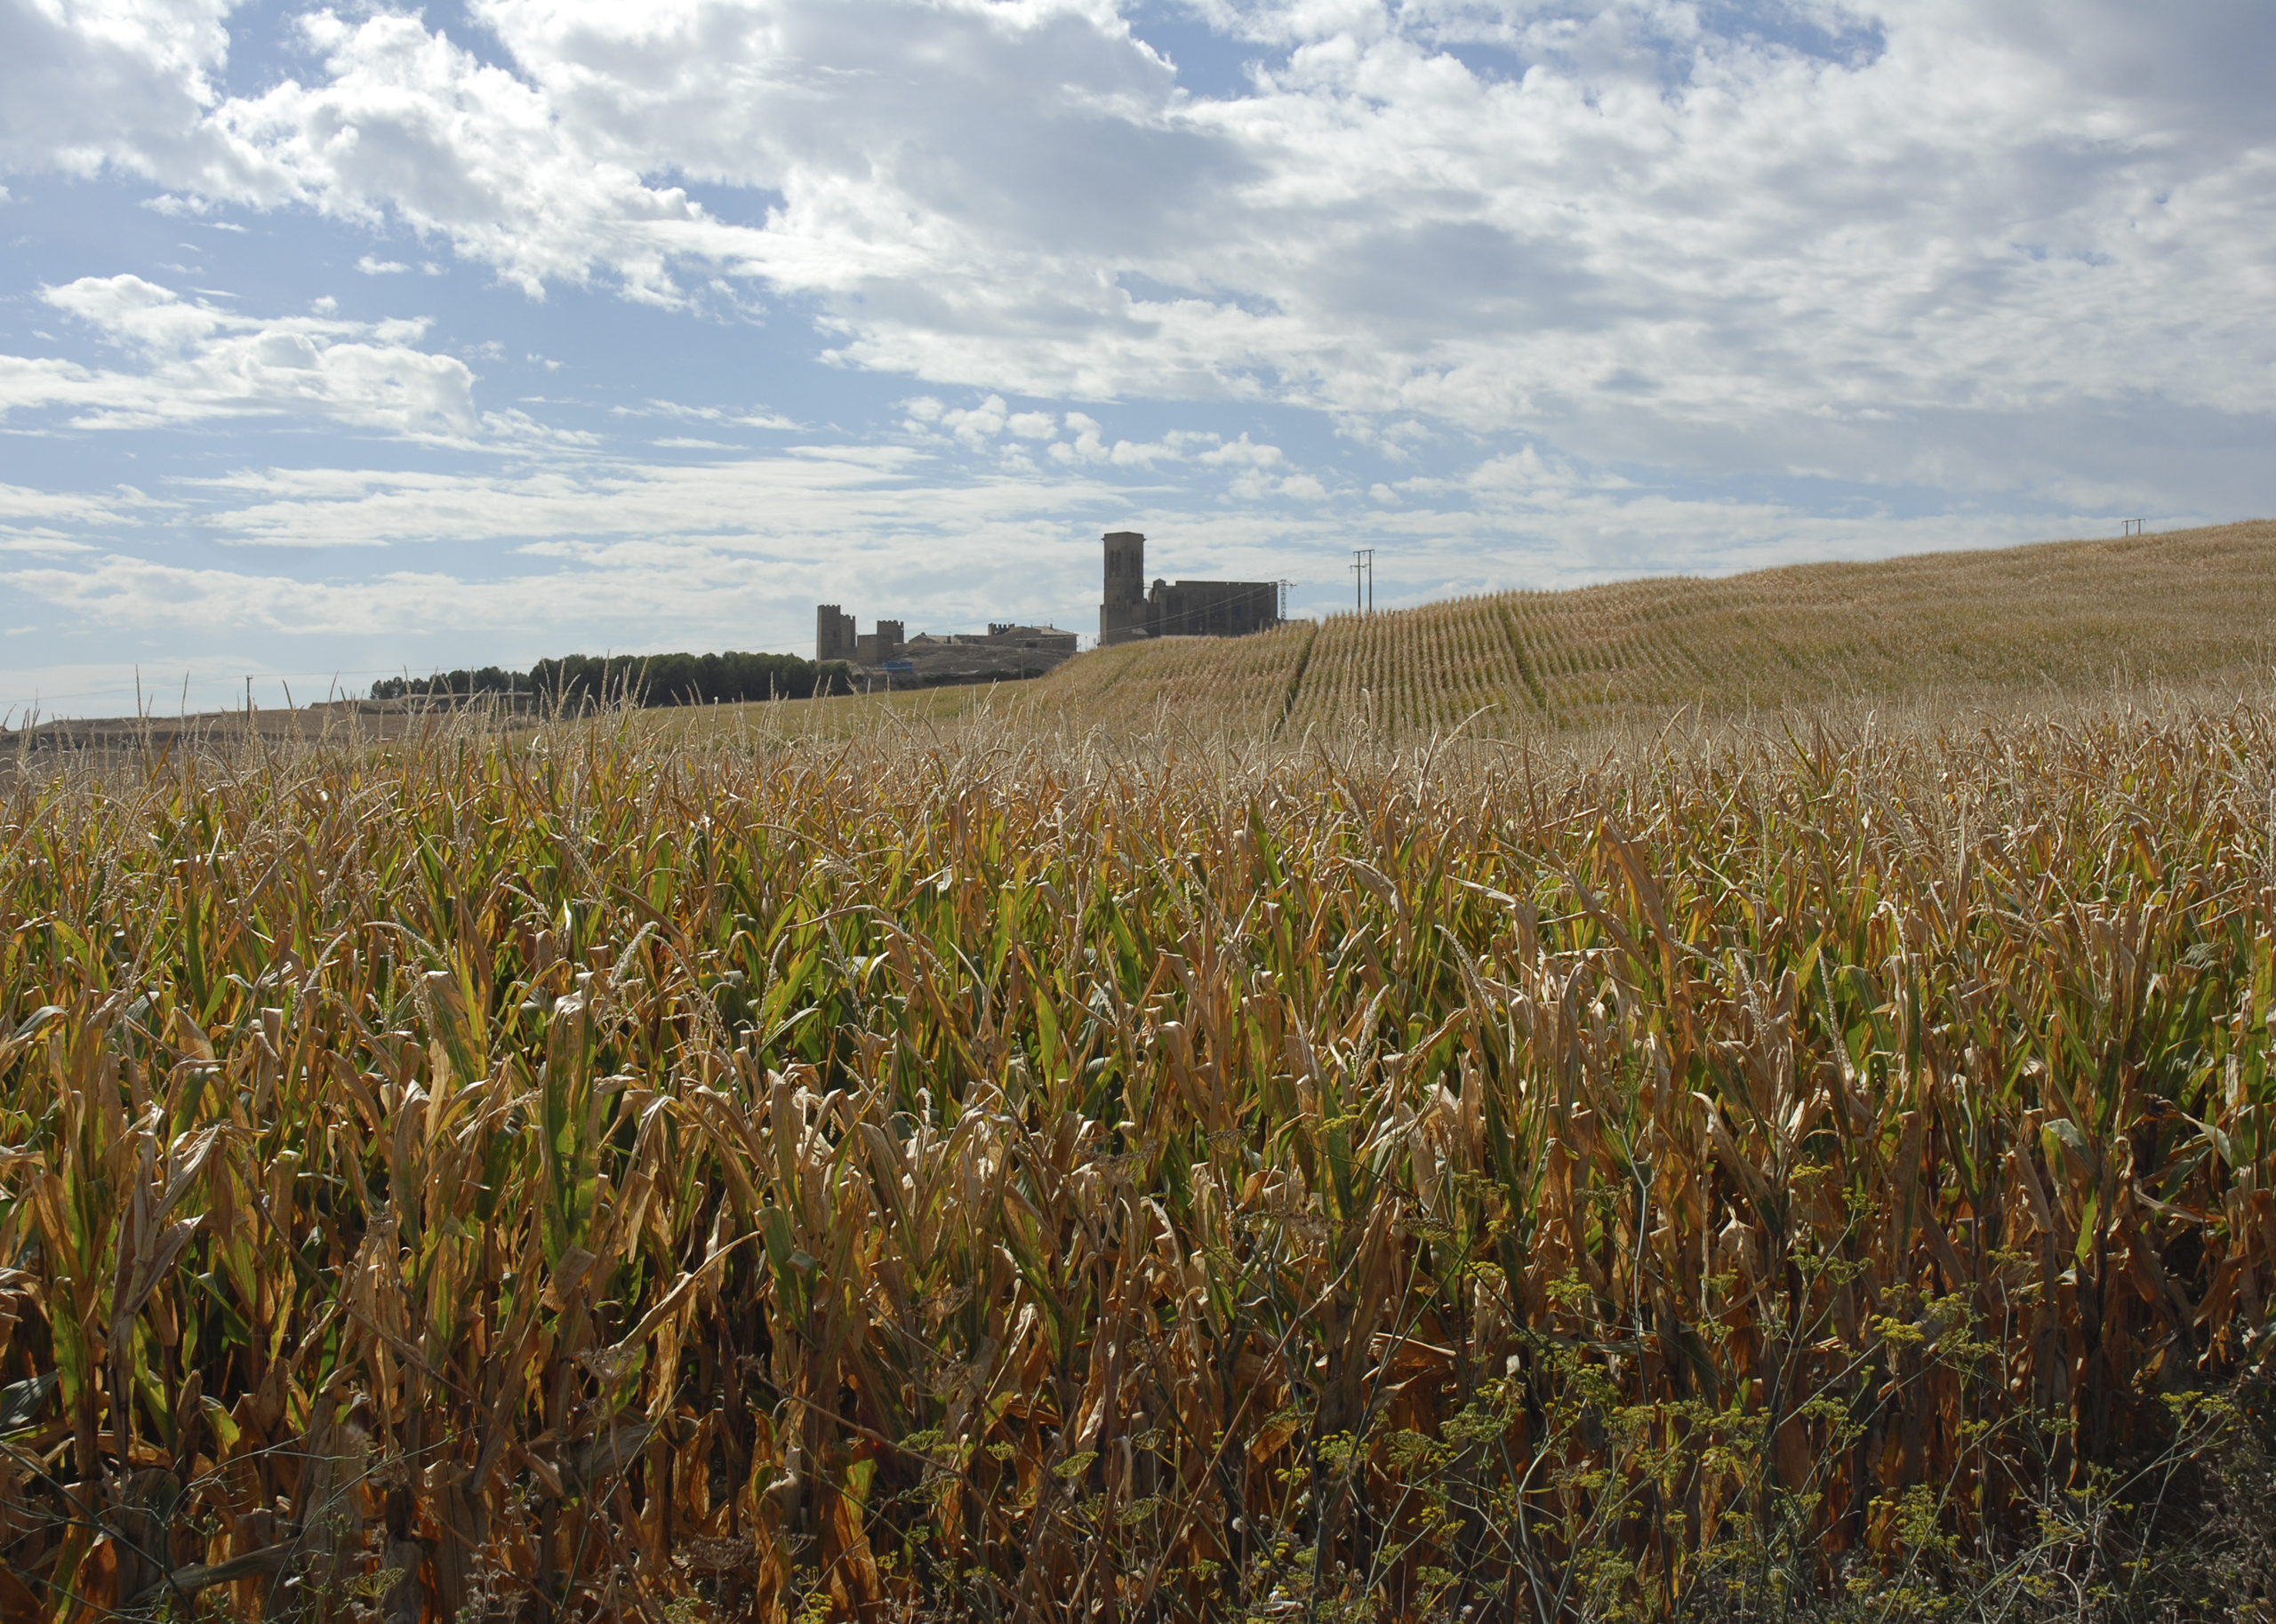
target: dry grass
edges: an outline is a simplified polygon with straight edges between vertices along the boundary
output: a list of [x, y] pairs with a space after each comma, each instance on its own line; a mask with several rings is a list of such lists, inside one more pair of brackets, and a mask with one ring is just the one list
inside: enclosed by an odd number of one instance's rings
[[33, 758], [68, 756], [76, 766], [106, 764], [161, 753], [241, 756], [286, 747], [349, 748], [408, 739], [432, 732], [503, 731], [518, 721], [501, 706], [476, 706], [456, 712], [425, 707], [421, 702], [347, 700], [284, 708], [83, 720], [40, 721], [33, 717], [17, 729], [0, 729], [0, 765]]
[[2181, 709], [1946, 732], [1698, 732], [1598, 757], [1467, 747], [1409, 754], [1203, 748], [1179, 725], [1134, 756], [1025, 733], [1000, 720], [704, 748], [648, 716], [541, 731], [28, 775], [5, 791], [0, 884], [0, 1616], [355, 1618], [1597, 1618], [1849, 1606], [1885, 1620], [2031, 1611], [2120, 1617], [2158, 1591], [2134, 1541], [2214, 1502], [2190, 1470], [2258, 1423], [2218, 1396], [2268, 1348], [2276, 1271], [2270, 1006], [2276, 995], [2276, 734], [2261, 709]]
[[[460, 706], [414, 700], [338, 702], [282, 709], [30, 723], [16, 730], [0, 729], [0, 774], [27, 764], [40, 771], [66, 756], [75, 767], [115, 765], [156, 755], [200, 755], [241, 762], [279, 748], [305, 747], [334, 749], [521, 732], [560, 717], [526, 705], [514, 709], [485, 699]], [[665, 736], [731, 746], [789, 740], [845, 739], [931, 726], [1000, 709], [1006, 690], [986, 684], [800, 700], [660, 708], [652, 719]]]
[[973, 684], [867, 694], [830, 696], [811, 700], [718, 705], [661, 711], [655, 720], [674, 737], [700, 744], [744, 748], [799, 740], [848, 740], [950, 725], [1006, 708], [1005, 697], [1030, 684]]
[[1421, 742], [1482, 710], [1472, 730], [1511, 738], [1656, 721], [1678, 705], [1721, 715], [1939, 694], [1954, 702], [1997, 702], [2145, 684], [2192, 684], [2248, 673], [2256, 685], [2276, 660], [2276, 524], [2261, 522], [2142, 538], [1916, 556], [1874, 564], [1803, 565], [1716, 580], [1657, 579], [1557, 593], [1512, 593], [1361, 619], [1345, 614], [1262, 638], [1119, 648], [1078, 658], [1038, 688], [1046, 715], [1074, 716], [1110, 729], [1150, 728], [1164, 707], [1197, 732]]

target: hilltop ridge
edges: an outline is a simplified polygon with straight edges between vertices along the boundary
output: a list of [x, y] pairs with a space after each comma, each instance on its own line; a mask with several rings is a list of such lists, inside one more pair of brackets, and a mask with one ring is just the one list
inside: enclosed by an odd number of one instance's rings
[[1237, 640], [1175, 639], [1086, 652], [1044, 681], [1037, 699], [1054, 713], [1094, 724], [1142, 724], [1170, 715], [1192, 726], [1299, 737], [1307, 730], [1380, 737], [1423, 736], [1461, 724], [1498, 734], [1591, 728], [1694, 705], [1708, 715], [1886, 696], [1986, 698], [2146, 682], [2192, 684], [2266, 667], [2276, 650], [2276, 522], [2261, 520], [2155, 535], [1908, 556], [1878, 562], [1802, 564], [1718, 578], [1652, 577], [1560, 591], [1512, 591], [1364, 616], [1345, 613]]

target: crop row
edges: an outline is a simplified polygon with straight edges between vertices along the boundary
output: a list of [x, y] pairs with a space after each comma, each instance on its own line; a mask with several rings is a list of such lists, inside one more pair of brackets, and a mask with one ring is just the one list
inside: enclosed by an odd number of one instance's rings
[[1564, 592], [1516, 592], [1370, 616], [1340, 615], [1263, 640], [1187, 640], [1086, 656], [1044, 685], [1051, 705], [1110, 727], [1141, 730], [1165, 713], [1225, 733], [1386, 742], [1441, 736], [1469, 720], [1472, 731], [1504, 736], [1654, 720], [1686, 705], [1724, 715], [1822, 703], [1938, 695], [1975, 699], [2080, 691], [2098, 694], [2147, 681], [2189, 684], [2264, 672], [2275, 651], [2267, 629], [2276, 611], [2276, 525], [2259, 524], [2134, 540], [1774, 570], [1719, 580], [1647, 579]]
[[[1494, 752], [1331, 768], [1318, 752], [1170, 764], [1054, 755], [1015, 736], [698, 752], [638, 722], [219, 767], [195, 760], [11, 788], [0, 847], [0, 1613], [47, 1621], [106, 1610], [272, 1618], [1211, 1618], [1364, 1605], [1380, 1618], [1671, 1614], [1721, 1594], [1804, 1596], [1851, 1574], [1932, 1588], [2064, 1533], [2064, 1572], [2106, 1588], [2129, 1573], [2097, 1508], [2144, 1500], [2142, 1461], [2183, 1459], [2229, 1422], [2216, 1395], [2267, 1351], [2276, 1275], [2271, 1009], [2276, 992], [2275, 734], [2246, 713], [1940, 740], [1823, 742], [1503, 777]], [[1490, 602], [1449, 619], [1431, 724], [1470, 702], [1512, 641]], [[1329, 624], [1364, 673], [1382, 621]]]

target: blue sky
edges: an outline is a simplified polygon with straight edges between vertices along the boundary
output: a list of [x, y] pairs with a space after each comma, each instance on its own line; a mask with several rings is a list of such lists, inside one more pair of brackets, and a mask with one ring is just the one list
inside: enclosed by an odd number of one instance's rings
[[376, 675], [586, 652], [810, 647], [817, 600], [940, 631], [1016, 617], [1094, 631], [1102, 531], [1143, 529], [1156, 574], [1291, 579], [1299, 612], [1342, 607], [1351, 548], [1374, 548], [1379, 606], [1481, 590], [2022, 541], [2276, 512], [2276, 115], [2257, 78], [2276, 51], [2267, 5], [1970, 3], [1486, 4], [1481, 0], [469, 0], [417, 10], [181, 0], [0, 0], [0, 709], [73, 716], [209, 703], [364, 691]]

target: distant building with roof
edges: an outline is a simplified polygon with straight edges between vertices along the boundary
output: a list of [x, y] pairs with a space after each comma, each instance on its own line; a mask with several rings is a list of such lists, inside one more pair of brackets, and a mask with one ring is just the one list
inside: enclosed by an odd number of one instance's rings
[[986, 634], [907, 635], [905, 620], [878, 620], [872, 633], [858, 633], [855, 617], [835, 604], [817, 605], [816, 662], [842, 661], [860, 668], [922, 684], [981, 681], [1041, 675], [1074, 654], [1079, 642], [1076, 632], [1011, 622], [990, 622]]
[[1237, 636], [1269, 629], [1282, 623], [1278, 581], [1198, 581], [1155, 580], [1149, 589], [1145, 584], [1144, 537], [1141, 532], [1121, 532], [1104, 534], [1104, 601], [1101, 604], [1099, 641], [1102, 647], [1144, 639], [1182, 636]]

